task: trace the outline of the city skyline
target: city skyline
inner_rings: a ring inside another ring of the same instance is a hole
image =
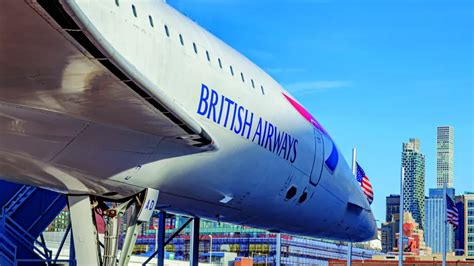
[[[472,54],[472,1],[434,2],[428,6],[421,2],[413,1],[401,1],[386,3],[363,1],[357,3],[325,1],[280,1],[274,2],[197,0],[192,3],[181,0],[166,1],[242,53],[271,75],[314,115],[335,140],[346,160],[350,162],[352,147],[357,146],[358,159],[372,183],[374,192],[373,210],[377,219],[383,222],[385,215],[385,196],[399,193],[400,169],[400,144],[410,137],[417,137],[423,144],[423,151],[426,156],[426,177],[425,194],[436,185],[436,127],[449,124],[455,128],[455,187],[458,192],[474,191],[473,146],[473,91],[473,60],[467,55]]]

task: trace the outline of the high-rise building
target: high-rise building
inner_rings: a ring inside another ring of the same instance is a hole
[[[400,195],[395,195],[391,195],[386,197],[386,222],[382,224],[381,228],[381,232],[382,252],[387,253],[392,252],[395,245],[395,235],[399,230],[399,213],[400,199]]]
[[[442,247],[445,227],[445,213],[443,199],[443,193],[444,189],[436,188],[438,189],[429,189],[429,196],[425,202],[425,228],[424,232],[426,245],[432,248],[432,253],[442,253]],[[454,233],[452,225],[448,223],[448,227],[447,238],[448,239],[447,246],[447,252],[454,252]],[[453,188],[449,188],[447,191],[447,195],[454,199],[455,192]]]
[[[454,131],[453,127],[449,126],[441,126],[437,128],[437,188],[443,188],[444,184],[446,184],[448,188],[454,187]]]
[[[391,222],[392,220],[392,215],[397,214],[395,215],[399,215],[400,197],[400,195],[396,195],[392,194],[391,195],[386,197],[386,222]]]
[[[474,256],[474,192],[465,192],[464,197],[464,245],[465,255],[470,256]]]
[[[456,207],[458,210],[459,221],[459,225],[457,230],[455,230],[455,249],[456,255],[461,256],[465,254],[465,233],[464,212],[464,195],[459,195],[457,196],[456,197]]]
[[[418,139],[410,138],[408,143],[403,143],[402,160],[402,167],[404,168],[403,187],[403,194],[404,206],[403,204],[404,211],[407,211],[411,213],[421,229],[424,229],[425,201],[424,189],[425,185],[425,157],[420,150],[420,143]]]

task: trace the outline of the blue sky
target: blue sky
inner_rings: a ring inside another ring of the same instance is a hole
[[[474,5],[472,1],[339,1],[323,0],[277,1],[195,0],[167,0],[170,4],[246,56],[265,70],[293,94],[327,129],[349,161],[352,147],[356,146],[358,150],[358,160],[371,180],[375,191],[374,211],[377,219],[383,220],[385,216],[385,195],[398,194],[401,151],[402,143],[412,137],[420,138],[422,151],[426,156],[426,189],[436,186],[436,126],[441,125],[452,125],[455,129],[455,185],[457,192],[474,191],[474,160],[473,156],[474,136],[473,122],[474,112]]]

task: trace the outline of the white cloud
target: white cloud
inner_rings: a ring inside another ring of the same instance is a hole
[[[300,73],[306,72],[306,69],[302,68],[290,68],[292,67],[287,68],[283,67],[284,68],[276,67],[274,68],[268,68],[265,70],[269,73],[274,74],[279,74],[283,73],[287,74]]]
[[[299,82],[288,84],[284,87],[289,91],[296,94],[307,94],[318,91],[323,91],[348,87],[352,84],[348,81],[306,81],[304,82]]]

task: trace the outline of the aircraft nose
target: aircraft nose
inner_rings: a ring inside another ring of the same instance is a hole
[[[377,227],[376,222],[374,218],[373,213],[369,210],[364,209],[361,214],[359,219],[359,223],[358,223],[354,238],[359,242],[360,241],[366,241],[374,239],[377,237]]]

